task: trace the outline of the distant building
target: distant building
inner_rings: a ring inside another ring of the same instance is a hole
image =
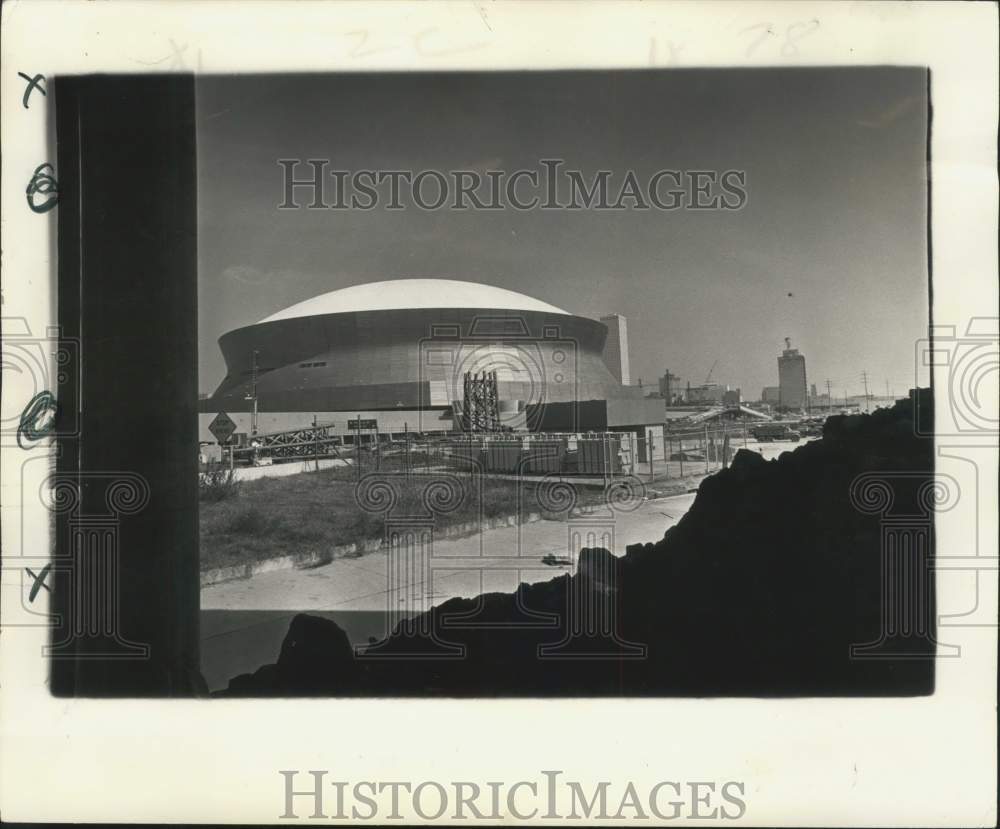
[[[809,408],[815,410],[831,409],[832,403],[830,396],[824,393],[825,394],[811,394],[809,400]]]
[[[805,359],[798,350],[791,347],[790,338],[785,338],[786,348],[778,359],[779,389],[779,397],[778,406],[785,409],[798,410],[805,409],[808,403]]]
[[[780,392],[779,387],[775,386],[770,387],[763,387],[761,394],[761,401],[773,405],[777,405],[780,399]]]
[[[742,402],[741,390],[739,388],[728,390],[723,394],[722,403],[727,406],[739,406]]]
[[[688,385],[685,391],[685,402],[690,403],[695,403],[722,404],[724,396],[729,390],[728,387],[720,384],[711,383],[697,386],[692,386]]]
[[[866,396],[862,394],[849,396],[845,400],[845,406],[849,408],[856,408],[860,411],[865,412],[870,412],[878,408],[887,408],[892,406],[897,401],[893,396],[874,395],[870,394]]]
[[[600,318],[600,322],[604,324],[608,331],[603,353],[604,361],[611,373],[621,384],[626,386],[631,385],[630,377],[629,354],[626,317],[616,314],[612,314]]]
[[[671,373],[668,368],[663,376],[659,378],[659,391],[662,398],[667,401],[667,405],[672,405],[683,400],[684,391],[680,377]]]

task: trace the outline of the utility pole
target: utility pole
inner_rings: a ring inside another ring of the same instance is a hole
[[[824,382],[826,383],[828,402],[827,410],[829,411],[832,407],[831,381],[828,379]]]
[[[359,413],[354,423],[355,431],[355,436],[354,440],[355,444],[355,463],[357,480],[360,482],[361,478],[361,424],[360,413]]]
[[[258,431],[258,409],[257,386],[257,359],[258,351],[253,349],[252,356],[251,379],[251,394],[252,406],[251,429],[251,434],[256,435]]]
[[[703,442],[705,462],[705,471],[707,475],[709,471],[709,457],[708,434],[708,428],[707,423],[704,428],[704,442]]]
[[[313,414],[313,437],[314,443],[315,465],[316,471],[319,471],[320,467],[320,452],[319,433],[317,427],[317,415]]]
[[[866,371],[862,371],[862,378],[864,385],[865,396],[866,406],[866,412],[870,410],[870,406],[871,398],[869,390],[868,381],[868,376]]]

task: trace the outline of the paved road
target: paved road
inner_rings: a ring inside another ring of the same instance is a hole
[[[391,618],[403,612],[424,610],[456,596],[472,597],[484,592],[513,591],[520,582],[544,581],[571,570],[580,547],[604,546],[621,556],[629,544],[655,541],[686,512],[695,496],[687,494],[640,502],[633,510],[566,522],[542,521],[515,527],[502,527],[460,539],[436,540],[433,545],[431,577],[416,575],[410,583],[390,582],[389,556],[382,551],[355,558],[343,558],[311,570],[289,570],[260,574],[250,579],[209,586],[202,590],[202,669],[211,690],[222,688],[231,677],[275,660],[291,616],[306,611],[336,620],[354,644],[362,644],[385,635]],[[552,556],[556,564],[545,564],[544,557]]]

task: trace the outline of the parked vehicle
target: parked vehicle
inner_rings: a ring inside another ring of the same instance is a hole
[[[777,424],[771,423],[753,427],[750,431],[753,437],[759,441],[777,441],[788,440],[794,442],[798,442],[801,437],[800,433],[792,429],[787,424]]]
[[[821,437],[823,430],[823,422],[806,422],[799,425],[796,429],[802,437]]]

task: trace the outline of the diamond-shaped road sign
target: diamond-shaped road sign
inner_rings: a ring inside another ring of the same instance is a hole
[[[220,444],[225,444],[235,431],[237,427],[235,422],[224,412],[219,412],[210,424],[208,428]]]

